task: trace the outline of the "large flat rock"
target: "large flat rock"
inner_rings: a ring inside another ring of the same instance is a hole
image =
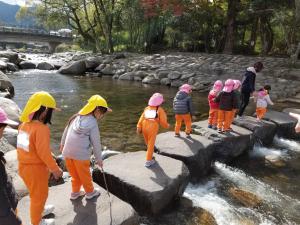
[[[181,137],[175,137],[173,132],[165,132],[167,133],[162,133],[157,136],[155,146],[159,154],[174,158],[183,161],[188,168],[190,172],[191,176],[193,182],[198,180],[202,177],[208,173],[211,168],[212,157],[214,149],[216,146],[213,141],[201,136],[192,134],[190,138],[186,138],[185,134],[181,133]]]
[[[242,120],[240,119],[235,119],[233,123],[238,126],[245,128],[253,132],[254,139],[264,145],[271,145],[273,141],[273,139],[276,133],[277,127],[275,123],[268,121],[264,120],[260,122],[257,121],[255,117],[245,116]]]
[[[71,183],[68,182],[61,185],[51,187],[49,190],[49,196],[46,204],[51,204],[55,205],[55,210],[54,212],[56,225],[138,225],[137,214],[129,204],[110,194],[110,200],[105,190],[101,188],[101,194],[97,199],[87,200],[84,198],[80,198],[74,201],[70,201],[69,198],[71,190]],[[18,211],[24,225],[30,225],[29,208],[30,201],[29,196],[22,198],[18,205]],[[95,187],[99,187],[96,183]]]
[[[295,125],[297,124],[297,120],[291,117],[288,113],[280,112],[269,110],[265,115],[264,120],[266,120],[274,122],[277,126],[277,135],[281,137],[288,138],[296,138],[296,139],[300,137],[300,135],[295,132]]]
[[[193,123],[193,127],[195,132],[199,135],[203,136],[217,144],[217,145],[214,149],[213,156],[213,160],[216,160],[224,162],[229,162],[246,151],[253,148],[254,142],[253,135],[250,130],[234,125],[231,126],[233,131],[227,134],[219,134],[216,130],[208,128],[208,122],[207,120],[201,121]]]
[[[105,160],[104,165],[105,175],[107,180],[108,188],[111,192],[123,200],[130,203],[139,214],[146,215],[154,215],[158,214],[168,207],[177,199],[181,196],[189,180],[189,172],[186,166],[181,161],[160,155],[155,154],[155,156],[157,163],[149,168],[144,167],[146,152],[142,151],[134,152],[116,155]],[[104,187],[104,183],[103,175],[99,170],[95,169],[93,173],[93,177],[94,181]]]

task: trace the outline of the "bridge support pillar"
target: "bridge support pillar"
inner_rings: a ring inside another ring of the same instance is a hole
[[[56,47],[60,44],[62,43],[56,42],[49,42],[48,44],[49,48],[49,52],[52,53],[54,53],[56,49]]]

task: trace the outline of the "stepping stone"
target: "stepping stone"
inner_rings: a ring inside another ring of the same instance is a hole
[[[277,127],[275,123],[267,121],[264,121],[258,122],[255,117],[245,116],[244,117],[243,119],[235,119],[233,123],[238,126],[245,128],[253,132],[254,139],[264,145],[268,145],[272,144],[274,136],[275,136],[277,129]]]
[[[208,128],[208,122],[207,120],[201,121],[193,123],[193,127],[195,132],[200,135],[209,139],[218,145],[214,149],[213,160],[217,160],[223,162],[229,162],[246,151],[253,148],[254,142],[253,133],[247,129],[234,125],[230,126],[233,130],[226,134],[221,134],[216,130]]]
[[[270,110],[265,114],[264,120],[270,121],[275,123],[277,126],[277,135],[281,137],[288,138],[296,138],[294,139],[300,138],[300,135],[295,132],[295,125],[297,124],[297,120],[288,115],[288,113],[279,112]]]
[[[144,151],[140,151],[116,155],[106,159],[104,164],[105,175],[107,182],[109,191],[125,201],[131,204],[138,213],[142,215],[157,215],[163,210],[167,208],[177,199],[183,194],[183,192],[189,181],[189,172],[186,166],[181,161],[160,155],[155,154],[155,159],[157,162],[149,168],[144,167],[146,152]],[[93,172],[93,177],[94,181],[103,187],[105,186],[103,175],[100,170],[96,169]]]
[[[91,200],[87,200],[84,198],[80,198],[74,201],[69,200],[71,189],[71,183],[69,182],[60,185],[51,187],[49,190],[49,196],[46,204],[51,204],[55,205],[54,216],[55,214],[55,224],[60,225],[112,225],[138,225],[138,218],[136,213],[132,207],[128,203],[124,202],[110,193],[110,199],[104,189],[100,188],[101,194],[99,197]],[[29,205],[30,203],[29,196],[22,198],[18,205],[18,213],[24,225],[30,224],[29,211]],[[94,184],[96,188],[99,185]]]
[[[155,146],[159,154],[183,161],[190,171],[192,182],[196,182],[202,177],[208,174],[209,170],[211,169],[212,157],[214,149],[216,145],[213,141],[201,136],[192,134],[190,138],[186,138],[184,133],[181,133],[181,137],[175,137],[173,132],[165,132],[167,133],[162,133],[157,136]]]

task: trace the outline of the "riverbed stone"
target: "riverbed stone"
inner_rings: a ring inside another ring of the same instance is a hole
[[[168,78],[164,78],[163,79],[162,78],[160,82],[163,86],[164,85],[168,86],[171,85],[171,80]]]
[[[172,71],[168,74],[168,78],[171,80],[175,80],[180,78],[181,77],[181,73],[177,71]]]
[[[16,121],[16,122],[20,120],[19,119],[21,113],[21,109],[19,107],[13,100],[1,97],[0,98],[0,106],[6,113],[9,119]]]
[[[38,62],[37,69],[42,70],[54,70],[55,68],[55,67],[52,63],[46,62],[40,62],[39,64]]]
[[[235,187],[230,187],[228,191],[229,194],[243,205],[246,207],[253,208],[257,208],[262,205],[263,201],[262,199],[250,192],[240,189],[239,189]]]
[[[186,138],[184,133],[181,131],[181,137],[175,137],[173,132],[166,132],[160,134],[157,136],[155,146],[159,154],[173,158],[181,161],[185,163],[188,168],[190,172],[192,181],[195,182],[199,180],[203,176],[207,175],[211,168],[212,159],[213,151],[216,146],[213,141],[205,137],[191,134],[191,138]]]
[[[129,225],[138,225],[138,220],[136,212],[133,209],[128,203],[124,202],[112,194],[109,197],[104,189],[95,184],[93,186],[100,188],[101,195],[91,200],[87,200],[84,198],[80,198],[71,202],[69,198],[71,191],[71,182],[66,182],[66,183],[49,188],[49,195],[46,204],[53,204],[55,207],[54,213],[55,217],[55,223],[58,225]],[[30,224],[29,211],[30,200],[28,195],[20,201],[18,205],[18,213],[24,224]]]
[[[9,152],[15,150],[15,148],[11,145],[9,144],[8,140],[4,137],[3,136],[0,140],[0,151],[2,151],[4,153]]]
[[[160,84],[160,80],[153,75],[150,75],[146,77],[142,80],[142,83],[149,84]]]
[[[288,138],[292,138],[299,139],[300,137],[300,135],[295,132],[295,125],[297,124],[297,120],[288,115],[288,113],[274,111],[272,110],[268,110],[264,117],[264,120],[270,121],[276,124],[277,126],[277,135],[281,137]]]
[[[127,80],[132,81],[134,78],[134,72],[129,72],[125,73],[119,76],[119,80]]]
[[[7,127],[4,129],[3,136],[4,137],[5,137],[10,145],[14,146],[15,148],[17,145],[17,139],[18,131],[19,130],[15,129],[8,127]]]
[[[3,71],[7,69],[7,63],[4,61],[0,60],[0,70],[4,70]]]
[[[107,64],[105,68],[101,70],[101,73],[104,75],[112,75],[110,76],[114,75],[115,71],[114,73],[114,69],[111,65]]]
[[[244,117],[241,121],[241,119],[236,119],[232,122],[236,125],[247,129],[253,132],[254,139],[264,145],[271,145],[273,141],[273,139],[276,133],[277,128],[275,123],[268,121],[264,121],[258,122],[255,117],[245,116]]]
[[[10,80],[4,73],[0,71],[0,92],[4,92],[8,91],[10,94],[12,98],[14,95],[14,88]]]
[[[253,147],[254,143],[253,133],[251,131],[241,127],[235,125],[231,125],[232,131],[227,134],[221,134],[216,130],[208,128],[208,121],[206,120],[193,123],[192,127],[195,133],[213,141],[217,145],[214,149],[213,154],[213,159],[223,162],[230,162],[235,158]]]
[[[89,70],[93,70],[101,64],[103,60],[102,57],[89,57],[84,60],[85,61],[86,69]]]
[[[18,53],[13,52],[9,51],[0,51],[0,58],[6,58],[10,61],[9,62],[16,64],[20,63],[19,62],[19,58]]]
[[[80,60],[80,61],[71,62],[66,65],[63,66],[57,71],[62,74],[73,75],[84,75],[86,70],[86,65],[84,60]]]
[[[19,65],[21,69],[36,69],[36,64],[34,62],[27,60],[23,61],[19,64]]]
[[[15,72],[19,70],[18,66],[13,63],[8,62],[7,65],[7,70],[13,72]]]
[[[160,155],[154,154],[157,163],[149,168],[144,167],[146,152],[142,151],[137,152],[133,152],[116,155],[105,160],[105,175],[107,182],[109,191],[111,192],[123,200],[131,204],[138,213],[142,215],[156,215],[169,206],[177,199],[181,196],[189,180],[189,172],[186,166],[181,161]],[[97,168],[93,172],[93,177],[94,181],[102,186],[105,186],[102,173]]]
[[[13,183],[14,186],[19,199],[29,194],[28,190],[24,182],[18,173],[18,166],[17,151],[15,148],[14,150],[7,152],[4,156],[6,160],[6,168],[8,175],[12,177]]]

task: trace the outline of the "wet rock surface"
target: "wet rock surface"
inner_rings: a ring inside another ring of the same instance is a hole
[[[65,184],[54,186],[49,188],[49,195],[46,204],[51,204],[55,205],[54,216],[55,214],[55,223],[59,225],[70,225],[68,224],[78,225],[138,225],[138,220],[136,212],[133,209],[128,203],[124,202],[112,194],[109,197],[104,189],[100,188],[101,194],[100,196],[91,200],[87,200],[84,198],[80,198],[74,201],[70,201],[69,198],[71,190],[71,182],[66,182]],[[19,210],[19,214],[22,220],[23,224],[30,224],[29,213],[29,196],[22,198],[18,205]],[[96,188],[99,185],[94,184]]]
[[[235,199],[239,202],[246,207],[255,208],[259,207],[262,204],[263,200],[259,198],[259,197],[255,195],[250,192],[240,189],[232,187],[227,192]]]
[[[213,141],[201,136],[192,134],[190,138],[186,138],[185,134],[181,131],[181,137],[175,137],[173,132],[165,132],[167,133],[162,133],[157,136],[155,146],[159,154],[166,156],[183,161],[188,168],[190,172],[192,180],[196,181],[208,173],[211,168],[211,164],[212,160],[213,152],[216,146],[216,145]]]
[[[19,122],[20,113],[21,115],[21,110],[17,104],[12,100],[6,98],[0,97],[0,106],[6,113],[9,119],[10,119],[17,122],[18,120]]]
[[[58,72],[62,74],[73,75],[84,75],[84,74],[86,70],[86,66],[85,61],[81,60],[82,61],[77,61],[69,63],[68,64],[61,67],[58,71]]]
[[[186,166],[181,161],[159,155],[155,155],[156,164],[149,168],[145,168],[145,152],[135,152],[116,155],[105,160],[105,175],[109,191],[125,201],[131,204],[138,213],[142,215],[157,215],[181,196],[189,180],[189,172]],[[105,186],[103,175],[100,170],[96,169],[93,172],[93,180],[104,188]]]

